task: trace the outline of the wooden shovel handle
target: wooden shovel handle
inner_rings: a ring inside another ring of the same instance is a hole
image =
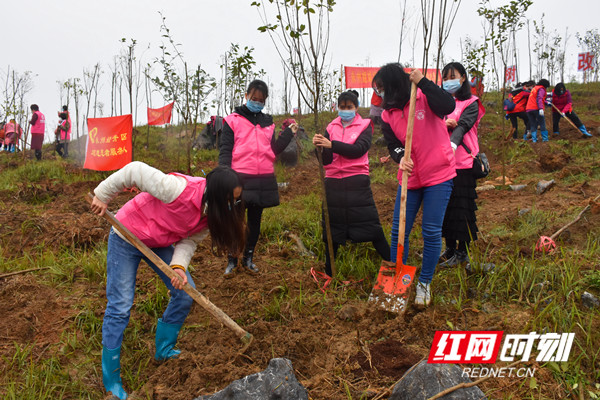
[[[203,308],[211,314],[220,322],[235,332],[236,335],[241,339],[244,344],[249,345],[253,338],[251,334],[243,329],[225,313],[211,302],[197,290],[188,283],[184,286],[183,290]],[[170,278],[177,277],[181,279],[170,267],[147,246],[121,223],[116,219],[112,213],[107,210],[104,214],[104,218],[153,263],[164,273]],[[94,197],[90,192],[86,197],[86,201],[91,204]]]
[[[399,214],[397,258],[396,263],[396,271],[398,275],[401,269],[402,261],[402,256],[401,252],[403,252],[405,231],[406,211],[408,175],[404,170],[402,174],[401,195],[401,200]],[[410,159],[411,155],[412,139],[413,135],[417,88],[416,83],[412,82],[411,87],[407,129],[405,141],[405,148],[404,159]]]
[[[551,103],[553,108],[567,120],[577,131],[579,128],[565,115],[563,115],[563,112],[558,109],[555,105],[554,103]]]

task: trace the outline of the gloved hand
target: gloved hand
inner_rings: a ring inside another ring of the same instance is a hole
[[[539,115],[543,117],[544,115],[544,110],[542,109],[539,110]]]

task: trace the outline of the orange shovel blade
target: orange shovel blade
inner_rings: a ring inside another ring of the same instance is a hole
[[[408,299],[408,291],[413,280],[416,271],[416,267],[402,264],[402,259],[398,257],[395,268],[394,266],[381,265],[379,273],[376,282],[368,300],[373,302],[379,307],[391,312],[402,312],[406,307]],[[403,254],[403,246],[399,245],[400,249],[397,254]]]

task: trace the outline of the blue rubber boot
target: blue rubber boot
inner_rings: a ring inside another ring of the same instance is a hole
[[[168,324],[159,319],[157,324],[155,344],[156,344],[156,348],[155,359],[158,361],[162,361],[173,358],[177,358],[181,351],[173,349],[176,343],[179,332],[183,324]]]
[[[542,139],[543,142],[548,142],[549,138],[548,135],[548,131],[546,130],[542,131],[540,131],[540,132]]]
[[[584,125],[581,125],[579,128],[579,129],[585,137],[592,137],[592,136],[586,129]]]
[[[560,134],[558,133],[560,132],[556,131],[555,130],[554,135],[558,135],[557,136]]]
[[[532,130],[531,132],[532,138],[532,142],[536,143],[537,141],[537,130]]]
[[[110,392],[115,396],[122,400],[127,399],[127,394],[123,388],[120,373],[120,353],[121,347],[110,350],[103,346],[102,353],[102,367],[103,383],[107,393]]]

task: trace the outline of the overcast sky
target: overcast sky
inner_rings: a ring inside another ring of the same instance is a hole
[[[159,46],[163,40],[160,30],[161,18],[158,12],[162,12],[176,41],[182,44],[184,56],[190,65],[200,64],[211,76],[220,77],[219,58],[233,43],[255,47],[254,55],[258,69],[265,69],[275,91],[281,89],[281,64],[268,35],[256,31],[261,22],[255,7],[250,6],[251,0],[143,0],[103,0],[99,1],[77,0],[30,0],[26,1],[2,0],[2,51],[0,57],[0,70],[3,80],[8,65],[19,72],[31,71],[35,74],[34,87],[27,98],[29,102],[38,104],[47,117],[47,122],[52,128],[57,121],[56,112],[60,107],[57,81],[82,76],[82,70],[100,62],[105,72],[101,82],[100,96],[105,105],[105,114],[110,112],[110,82],[108,66],[123,47],[120,38],[135,38],[138,43],[138,53],[149,62],[159,54]],[[400,0],[338,0],[332,15],[330,53],[332,67],[338,69],[341,64],[378,66],[398,59],[400,23]],[[548,30],[556,30],[563,35],[567,26],[571,35],[567,55],[568,75],[575,74],[578,49],[575,33],[599,28],[600,0],[535,0],[526,15],[531,19],[538,19],[545,13],[544,22]],[[460,38],[470,37],[482,41],[481,18],[477,16],[478,0],[463,0],[460,11],[445,49],[445,58],[460,61]],[[419,0],[409,0],[411,30],[402,48],[402,63],[411,62],[411,40],[416,19],[420,17]],[[520,58],[524,60],[528,57],[525,31],[518,35]],[[153,106],[161,106],[160,96],[154,95]],[[417,40],[416,58],[419,59],[421,36]],[[521,76],[528,73],[529,67],[522,63]],[[145,115],[138,116],[138,124],[145,123]],[[494,5],[507,4],[507,1],[493,1]]]

